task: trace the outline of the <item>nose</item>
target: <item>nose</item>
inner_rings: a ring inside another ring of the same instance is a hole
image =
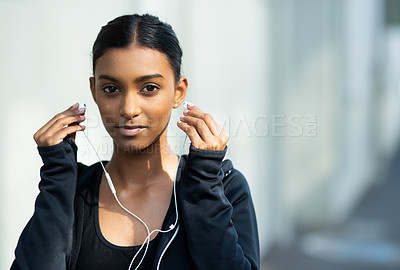
[[[124,96],[123,99],[120,109],[120,113],[124,118],[131,119],[141,114],[141,108],[138,101],[139,101],[137,95],[134,91],[127,91]]]

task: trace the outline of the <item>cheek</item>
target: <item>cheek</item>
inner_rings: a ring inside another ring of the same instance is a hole
[[[144,114],[146,114],[148,119],[152,126],[162,126],[163,129],[169,120],[172,108],[173,107],[168,106],[168,102],[163,102],[165,103],[155,104],[153,105],[151,110],[150,110]]]
[[[108,103],[103,102],[99,101],[98,104],[99,111],[104,124],[106,126],[107,126],[109,122],[110,124],[115,122],[115,120],[118,116],[118,107],[114,106],[108,102]]]

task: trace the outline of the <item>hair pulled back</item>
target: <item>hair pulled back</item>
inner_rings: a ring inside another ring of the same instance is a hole
[[[174,72],[175,80],[178,81],[180,77],[181,62],[182,56],[182,51],[175,33],[170,25],[159,20],[159,18],[155,16],[147,14],[142,15],[135,14],[131,15],[124,15],[116,18],[102,27],[94,43],[92,51],[93,69],[93,74],[94,74],[96,62],[108,49],[115,48],[125,48],[134,43],[141,46],[157,50],[166,55],[173,71]]]

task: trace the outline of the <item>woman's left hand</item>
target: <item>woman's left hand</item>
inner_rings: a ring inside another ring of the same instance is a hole
[[[188,104],[188,110],[184,111],[177,125],[181,129],[187,134],[192,144],[195,148],[207,150],[224,150],[228,142],[229,138],[228,134],[219,124],[215,122],[211,115],[202,111],[195,105]]]

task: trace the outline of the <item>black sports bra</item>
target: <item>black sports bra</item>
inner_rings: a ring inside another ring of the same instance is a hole
[[[100,183],[102,174],[101,174],[92,186],[91,189],[87,194],[87,198],[85,199],[84,214],[84,225],[81,246],[75,269],[78,270],[122,270],[126,270],[128,269],[132,259],[141,246],[134,246],[126,247],[114,245],[105,239],[101,232],[99,222],[98,198]],[[150,269],[153,263],[156,250],[158,246],[160,235],[160,232],[150,243],[145,257],[139,269]],[[141,260],[145,249],[145,246],[138,255],[131,268],[133,270]],[[173,205],[170,204],[164,222],[173,214]]]

